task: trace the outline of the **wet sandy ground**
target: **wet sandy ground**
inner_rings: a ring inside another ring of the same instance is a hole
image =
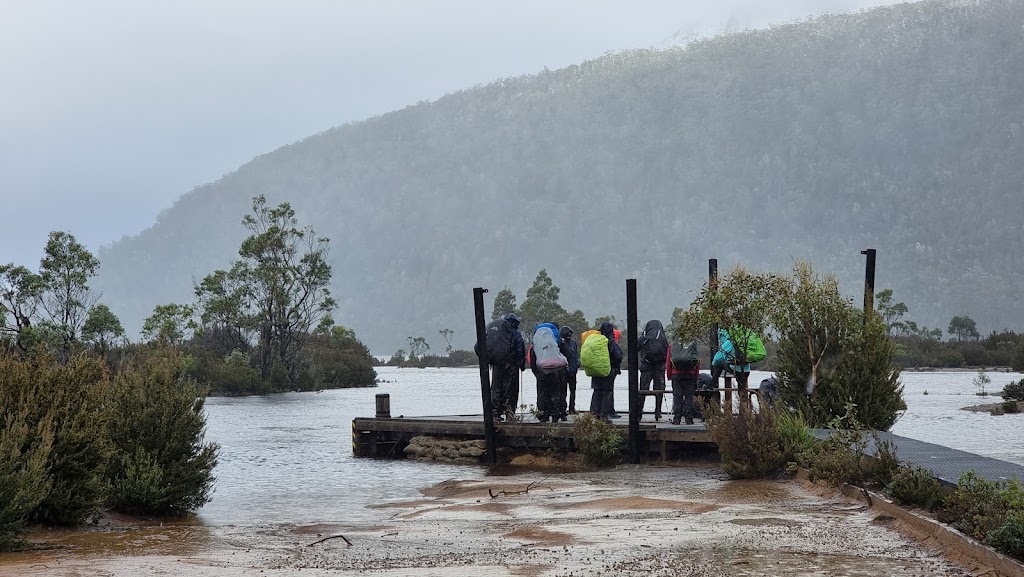
[[[185,524],[125,528],[115,526],[101,531],[35,533],[31,537],[52,549],[0,556],[0,576],[124,577],[145,575],[218,576],[255,575],[337,575],[497,577],[621,575],[628,576],[967,576],[967,571],[891,528],[892,521],[840,496],[819,496],[795,482],[728,481],[714,464],[675,467],[621,467],[613,471],[549,475],[541,471],[469,481],[453,480],[429,487],[403,501],[374,505],[377,522],[207,527]],[[316,540],[343,534],[352,545],[339,538]]]

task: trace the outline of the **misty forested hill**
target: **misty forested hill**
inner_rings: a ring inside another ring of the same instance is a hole
[[[859,295],[865,247],[879,249],[878,287],[891,287],[916,321],[944,328],[953,314],[971,315],[982,330],[1024,325],[1024,1],[995,0],[978,2],[921,2],[720,37],[671,51],[628,51],[556,71],[504,80],[331,130],[259,157],[232,174],[183,196],[153,227],[100,251],[103,300],[132,328],[160,302],[190,302],[192,281],[231,261],[244,232],[239,223],[254,194],[292,203],[301,219],[332,239],[338,322],[352,327],[376,354],[390,353],[416,334],[443,348],[438,329],[455,329],[454,345],[468,346],[472,337],[472,286],[511,287],[522,300],[537,271],[545,267],[561,290],[563,306],[624,318],[624,278],[638,278],[641,316],[667,319],[673,307],[687,304],[707,273],[707,257],[717,257],[723,270],[739,263],[759,269],[787,270],[798,257],[839,275],[848,294]]]

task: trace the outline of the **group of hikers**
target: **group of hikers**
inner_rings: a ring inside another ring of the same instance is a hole
[[[576,345],[573,328],[546,322],[537,324],[533,329],[532,342],[528,347],[520,331],[520,318],[510,313],[488,324],[486,334],[487,361],[491,367],[491,402],[494,419],[498,421],[515,414],[519,397],[519,375],[528,366],[535,375],[537,384],[537,415],[540,422],[566,421],[576,410],[577,373],[581,367],[591,379],[592,396],[590,406],[591,414],[606,422],[619,417],[614,408],[614,382],[621,371],[623,352],[618,343],[621,333],[611,322],[603,322],[597,330],[587,331],[581,335],[581,345]],[[677,338],[669,340],[661,321],[650,320],[635,343],[638,353],[641,390],[666,390],[666,380],[672,384],[672,423],[694,424],[694,419],[703,418],[700,405],[694,398],[718,401],[716,383],[723,372],[728,371],[735,375],[740,391],[746,390],[750,372],[750,363],[764,359],[764,346],[756,336],[750,335],[742,356],[744,363],[737,363],[737,350],[728,330],[719,330],[719,348],[712,360],[711,374],[701,372],[697,342],[682,342]],[[655,420],[662,420],[662,395],[655,395]]]

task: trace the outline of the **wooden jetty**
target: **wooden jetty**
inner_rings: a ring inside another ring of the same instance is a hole
[[[352,453],[358,457],[404,458],[404,449],[413,436],[428,435],[457,440],[484,440],[484,420],[481,414],[468,415],[406,417],[379,416],[352,420]],[[1015,479],[1024,481],[1024,466],[880,431],[879,439],[891,442],[896,448],[901,461],[929,469],[943,485],[954,485],[963,472],[973,471],[979,476],[991,481]],[[570,415],[568,422],[540,423],[530,413],[518,415],[518,421],[496,423],[498,445],[523,449],[572,448],[573,421],[578,415]],[[714,446],[703,424],[674,425],[669,421],[656,421],[646,413],[640,423],[641,450],[647,457],[664,460],[688,448]],[[612,420],[612,425],[626,435],[628,426],[628,417]],[[826,437],[830,431],[817,429],[812,432],[820,438]],[[873,442],[869,439],[868,454],[874,454]]]
[[[483,415],[470,415],[356,418],[352,422],[352,450],[355,457],[404,457],[403,450],[412,437],[422,435],[436,436],[457,440],[483,440],[485,433]],[[495,423],[498,445],[519,448],[571,448],[575,415],[569,415],[567,422],[540,422],[530,414],[518,414],[516,420]],[[647,452],[664,458],[690,444],[710,445],[711,441],[702,423],[674,425],[668,420],[657,421],[644,419],[640,422],[641,445]],[[612,426],[627,435],[628,417],[612,420]]]

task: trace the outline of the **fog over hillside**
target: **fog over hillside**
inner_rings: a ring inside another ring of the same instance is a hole
[[[836,16],[689,43],[684,49],[623,52],[537,75],[510,78],[330,130],[257,158],[237,171],[187,194],[161,214],[155,226],[102,250],[98,287],[131,332],[157,303],[191,301],[191,282],[231,261],[245,230],[238,224],[254,194],[292,203],[301,219],[332,239],[337,321],[353,328],[376,354],[390,353],[410,335],[423,335],[439,349],[438,329],[453,328],[457,345],[468,346],[472,332],[471,287],[512,288],[522,298],[538,270],[545,267],[562,290],[561,303],[589,315],[624,314],[624,278],[638,278],[641,316],[667,318],[673,307],[686,305],[706,274],[708,257],[717,257],[723,270],[737,263],[760,269],[786,270],[799,258],[836,273],[851,296],[860,289],[864,247],[879,249],[878,287],[893,287],[917,321],[944,328],[954,314],[970,314],[983,330],[1024,325],[1021,284],[1024,279],[1024,163],[1024,2],[992,0],[977,3],[923,2]]]
[[[286,3],[257,0],[180,0],[172,3],[126,2],[119,0],[4,2],[0,26],[0,75],[7,90],[0,91],[0,198],[9,217],[0,229],[0,262],[37,263],[50,230],[70,230],[91,249],[150,227],[158,213],[186,191],[230,173],[255,156],[320,131],[502,77],[567,66],[612,51],[670,43],[677,38],[767,25],[821,12],[852,10],[893,0],[720,0],[711,4],[694,0],[638,0],[626,3],[609,0],[521,0],[510,4],[459,0],[364,2],[302,0]]]

